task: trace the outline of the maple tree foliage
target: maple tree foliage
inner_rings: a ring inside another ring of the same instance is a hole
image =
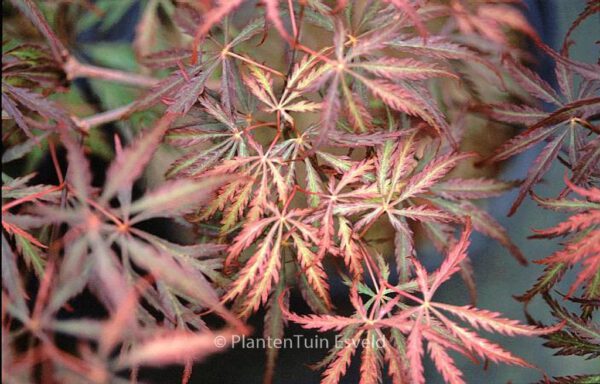
[[[389,366],[389,372],[394,382],[425,383],[422,356],[424,351],[422,342],[426,341],[429,354],[437,368],[447,382],[463,383],[462,375],[446,350],[455,351],[473,359],[478,356],[492,361],[525,366],[529,364],[497,345],[484,339],[450,319],[448,315],[458,318],[475,328],[511,335],[528,335],[552,333],[563,325],[554,328],[538,329],[520,324],[516,321],[503,318],[497,313],[468,306],[456,306],[432,301],[435,292],[443,283],[459,270],[459,263],[467,257],[468,239],[471,233],[469,220],[461,238],[453,245],[441,266],[431,274],[414,258],[415,279],[396,286],[388,284],[389,270],[373,272],[376,280],[374,289],[352,284],[350,298],[356,314],[351,317],[328,315],[315,315],[301,316],[285,311],[287,318],[305,327],[322,331],[337,330],[343,334],[342,347],[332,351],[332,356],[326,359],[327,366],[322,383],[337,383],[346,370],[358,346],[362,345],[362,356],[361,383],[378,383],[384,359]],[[359,295],[359,289],[369,297],[366,305]],[[404,357],[396,349],[400,344],[406,348]],[[386,336],[385,329],[395,330]],[[413,301],[416,305],[407,304],[406,299]],[[423,298],[415,297],[415,292],[419,292]],[[361,345],[361,340],[367,341]]]
[[[430,360],[446,383],[466,382],[454,356],[532,368],[532,364],[479,334],[480,330],[507,336],[544,337],[546,346],[564,354],[598,357],[598,325],[592,320],[600,299],[599,107],[600,65],[579,62],[568,55],[572,31],[600,9],[591,0],[574,23],[559,53],[542,43],[513,0],[258,1],[147,1],[136,29],[130,71],[90,65],[76,59],[76,45],[65,37],[92,20],[109,29],[129,10],[133,1],[63,2],[44,4],[30,0],[10,0],[18,22],[33,24],[41,38],[33,44],[13,35],[3,40],[2,69],[3,154],[2,247],[2,373],[8,382],[136,382],[140,368],[184,364],[182,383],[190,381],[193,363],[227,348],[235,336],[250,334],[249,318],[264,313],[263,337],[283,338],[289,321],[322,333],[337,332],[342,342],[314,367],[322,370],[322,383],[340,383],[353,361],[360,361],[360,383],[380,383],[386,373],[394,383],[425,383],[425,360]],[[557,322],[544,325],[528,313],[529,326],[476,306],[477,291],[468,249],[473,231],[499,242],[519,264],[538,263],[546,268],[534,286],[516,299],[526,303],[541,295]],[[518,187],[520,192],[508,215],[513,215],[529,194],[542,208],[573,213],[554,227],[534,230],[531,242],[566,237],[563,249],[541,259],[523,253],[499,222],[486,209],[486,201]],[[471,120],[527,127],[499,145],[492,154],[466,150]],[[500,180],[477,168],[510,159],[542,142],[544,146],[523,180]],[[525,65],[526,54],[514,44],[514,36],[532,39],[555,64],[558,91]],[[564,190],[556,197],[540,197],[533,189],[556,161],[567,168]],[[471,305],[446,304],[434,296],[447,281],[458,273],[469,290]],[[104,102],[99,109],[77,94],[77,78],[87,79]],[[577,271],[563,298],[581,306],[577,314],[552,296],[570,269]],[[425,240],[443,257],[435,271],[425,269],[419,249]],[[111,93],[94,81],[125,84],[133,97],[116,105]],[[97,302],[102,316],[82,317],[76,308],[81,297]],[[264,379],[267,384],[275,379],[278,349],[268,348]],[[337,289],[344,282],[353,313],[341,315]],[[298,294],[312,312],[301,314],[290,306],[290,296]],[[555,382],[586,382],[595,376],[578,375],[551,379]],[[42,157],[51,167],[50,177],[37,172]],[[154,231],[159,222],[183,236]],[[64,348],[63,337],[78,340],[77,348]],[[31,348],[23,351],[23,338]]]

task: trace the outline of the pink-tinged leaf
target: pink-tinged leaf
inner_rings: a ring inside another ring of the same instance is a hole
[[[593,186],[587,189],[578,186],[572,183],[566,176],[564,180],[569,189],[582,196],[585,197],[591,201],[596,203],[600,203],[600,188]]]
[[[567,264],[560,263],[549,265],[545,268],[543,274],[539,276],[535,283],[528,291],[521,295],[514,297],[519,301],[524,302],[528,302],[536,296],[537,294],[549,291],[562,277],[566,271],[567,267]]]
[[[369,54],[373,54],[384,49],[387,43],[396,38],[399,34],[398,32],[400,23],[390,23],[390,25],[379,29],[374,29],[362,35],[357,39],[352,39],[352,47],[346,54],[345,61],[350,64],[356,60],[353,60],[361,56],[365,56]]]
[[[384,77],[390,80],[424,80],[436,77],[448,77],[458,79],[458,76],[453,73],[439,67],[439,65],[416,60],[411,58],[401,59],[390,57],[385,57],[372,61],[368,61],[351,64],[350,67],[358,67],[368,71],[380,77]]]
[[[499,162],[522,152],[542,141],[553,134],[560,128],[557,124],[552,126],[544,127],[533,130],[529,129],[519,134],[506,142],[497,149],[493,155],[485,160],[486,163]]]
[[[246,329],[242,322],[225,308],[219,301],[218,295],[214,289],[202,274],[188,264],[182,264],[178,263],[169,255],[145,244],[138,240],[133,238],[128,238],[126,244],[128,250],[132,260],[139,266],[152,274],[156,279],[160,280],[176,291],[181,293],[194,300],[199,304],[212,309],[228,322],[241,330]]]
[[[526,105],[520,106],[509,104],[496,104],[494,105],[489,105],[474,108],[475,111],[480,111],[495,120],[506,123],[530,126],[547,117],[548,113],[533,107],[527,106]]]
[[[547,199],[539,197],[536,193],[531,192],[530,194],[532,198],[536,203],[542,207],[556,211],[566,210],[567,211],[576,211],[584,209],[600,209],[600,205],[596,203],[583,200],[568,199],[564,198],[560,199]],[[596,188],[598,196],[600,196],[600,189]]]
[[[345,374],[347,369],[351,362],[352,357],[355,353],[364,330],[358,330],[351,338],[343,340],[343,346],[336,354],[333,360],[323,374],[321,384],[338,384],[340,380]]]
[[[312,193],[307,195],[309,206],[314,207],[318,206],[321,200],[320,195],[323,191],[322,183],[317,172],[313,166],[311,160],[305,157],[304,162],[306,172],[305,181],[307,190]]]
[[[302,238],[295,233],[291,234],[300,264],[303,273],[315,293],[329,310],[332,306],[329,291],[329,286],[326,274],[321,263],[316,254],[312,252]]]
[[[243,3],[243,0],[219,0],[217,5],[216,5],[203,15],[203,19],[202,22],[195,31],[192,49],[192,64],[196,64],[198,60],[198,52],[200,44],[212,27],[221,21]]]
[[[323,332],[334,330],[339,331],[346,327],[361,324],[363,320],[356,318],[352,318],[334,315],[297,315],[288,311],[287,308],[283,308],[283,313],[287,319],[299,324],[306,329],[316,329]]]
[[[8,116],[14,120],[18,127],[20,127],[27,136],[31,139],[36,138],[31,131],[31,129],[26,121],[24,116],[17,106],[8,95],[2,92],[2,109]]]
[[[69,164],[67,177],[69,184],[71,184],[75,193],[80,200],[83,201],[91,195],[91,188],[92,176],[90,172],[89,162],[85,156],[82,148],[70,135],[65,126],[61,131],[61,140],[67,150],[67,157]]]
[[[340,250],[344,259],[344,261],[354,276],[357,276],[363,273],[362,261],[367,253],[365,248],[358,236],[351,227],[349,221],[344,218],[339,218],[339,224],[338,235],[340,238]]]
[[[600,231],[596,230],[588,233],[580,239],[575,238],[567,243],[564,248],[556,252],[550,256],[540,260],[536,260],[535,263],[540,264],[556,264],[554,263],[572,265],[583,260],[584,265],[588,262],[595,264],[597,263],[600,256]],[[584,270],[580,272],[579,278],[582,276],[591,277],[584,268]],[[597,272],[593,269],[593,273]]]
[[[21,280],[21,275],[17,266],[17,258],[15,254],[12,250],[3,232],[1,240],[2,242],[2,250],[1,254],[2,264],[2,285],[7,294],[7,298],[6,302],[11,304],[15,309],[14,311],[22,316],[24,321],[28,316],[29,310],[25,300],[27,296],[23,287],[23,283]],[[3,289],[3,299],[5,298]]]
[[[23,13],[34,25],[46,39],[50,47],[55,60],[61,64],[68,54],[68,51],[56,35],[53,30],[47,22],[43,14],[33,0],[11,0],[11,3]]]
[[[460,384],[465,383],[462,376],[462,372],[457,368],[452,358],[446,352],[443,346],[433,341],[428,341],[428,349],[431,357],[438,371],[439,371],[446,382],[452,384]]]
[[[462,260],[464,260],[467,256],[467,250],[470,244],[469,240],[472,230],[471,220],[467,220],[465,227],[460,239],[448,253],[446,257],[436,272],[434,280],[431,285],[430,291],[435,292],[440,286],[444,282],[460,269],[459,266]]]
[[[415,279],[419,289],[423,295],[425,300],[430,300],[435,292],[434,290],[430,289],[428,275],[426,269],[415,257],[412,261],[416,277]],[[403,311],[406,312],[411,312],[409,311]]]
[[[518,185],[518,181],[507,182],[493,179],[483,178],[461,179],[463,178],[453,178],[453,179],[436,183],[432,186],[432,190],[441,197],[451,200],[472,199],[478,199],[494,197],[508,191]]]
[[[373,118],[360,95],[351,91],[345,79],[342,79],[342,89],[345,99],[348,119],[356,132],[365,132],[372,131],[373,126],[372,123]],[[332,132],[338,136],[341,134],[336,131]]]
[[[244,76],[244,82],[255,96],[266,105],[276,110],[277,108],[278,102],[273,90],[272,80],[270,74],[255,66],[250,66],[251,75]]]
[[[549,334],[558,331],[564,324],[559,324],[553,327],[543,328],[537,328],[532,326],[522,325],[518,321],[504,318],[499,313],[476,308],[471,306],[457,306],[440,303],[432,303],[433,306],[449,312],[468,323],[475,328],[480,328],[488,332],[496,332],[510,336],[519,335],[529,336]]]
[[[338,95],[338,88],[342,74],[335,74],[329,85],[329,88],[325,97],[322,103],[321,121],[321,125],[318,137],[316,139],[313,144],[313,150],[318,148],[327,142],[330,132],[334,131],[336,127],[340,106],[340,101]]]
[[[228,116],[233,116],[236,103],[239,97],[236,91],[236,81],[239,77],[237,71],[236,63],[225,55],[222,59],[221,87],[222,93],[221,98],[224,110]],[[243,99],[246,95],[240,95]]]
[[[231,176],[212,176],[198,180],[182,180],[168,181],[155,190],[148,193],[143,197],[132,204],[129,212],[134,215],[139,214],[132,221],[132,223],[141,221],[156,217],[171,217],[186,211],[193,207],[197,207],[210,199],[215,191],[226,182],[231,179]]]
[[[461,201],[459,204],[438,199],[430,199],[433,203],[451,212],[456,215],[466,215],[470,217],[475,230],[497,241],[509,251],[517,261],[523,265],[527,265],[527,260],[518,247],[514,244],[506,231],[494,217],[484,210],[469,201]]]
[[[102,355],[108,356],[112,350],[118,343],[125,333],[131,331],[132,327],[135,327],[136,309],[138,302],[138,294],[133,288],[127,295],[125,299],[113,314],[111,318],[104,324],[99,341],[100,339],[99,349]]]
[[[267,306],[267,310],[265,314],[263,336],[267,341],[270,337],[271,340],[283,339],[284,335],[285,327],[287,323],[280,305],[279,306],[280,295],[284,308],[289,307],[289,294],[285,290],[285,279],[281,278],[276,289],[272,293]],[[267,360],[263,382],[265,384],[272,383],[275,369],[275,365],[279,352],[278,348],[266,348]]]
[[[397,269],[399,282],[403,283],[408,281],[411,273],[411,260],[414,256],[415,251],[414,246],[413,234],[406,222],[402,217],[391,222],[396,230],[394,239],[396,268]]]
[[[535,367],[519,357],[515,356],[498,345],[491,342],[479,336],[475,333],[457,326],[440,313],[439,317],[442,322],[452,333],[452,334],[463,342],[466,348],[483,358],[486,358],[494,362],[500,362],[513,365],[517,365],[525,367],[533,368]]]
[[[577,262],[582,259],[584,260],[581,263],[582,269],[575,281],[569,288],[566,297],[568,298],[573,296],[577,289],[585,283],[587,286],[586,291],[586,295],[589,295],[589,292],[593,292],[597,287],[596,279],[600,268],[600,231],[594,231],[578,244],[576,249],[570,249],[567,246],[565,250],[567,252],[571,251],[572,255],[571,256],[572,262]]]
[[[214,258],[218,254],[226,249],[226,245],[222,244],[206,243],[198,243],[191,245],[182,245],[170,242],[161,238],[140,230],[133,228],[132,231],[135,235],[145,240],[151,244],[157,249],[162,250],[175,257],[180,257],[183,259],[188,259],[192,258],[198,260]]]
[[[560,63],[556,63],[555,74],[560,91],[565,97],[568,102],[572,102],[574,98],[572,86],[573,82],[573,74],[564,64]]]
[[[63,124],[72,128],[74,125],[71,119],[65,110],[54,101],[49,99],[41,94],[32,92],[29,89],[13,86],[5,82],[3,85],[3,95],[6,94],[10,96],[10,98],[2,98],[9,102],[8,107],[13,106],[20,115],[20,113],[14,104],[10,103],[10,99],[12,99],[24,106],[28,109],[35,112],[48,119],[54,120],[58,123]],[[27,122],[23,121],[24,126],[27,126]],[[19,117],[14,115],[13,118],[17,119]]]
[[[573,164],[572,168],[573,172],[571,179],[572,183],[576,184],[580,184],[586,180],[590,179],[593,173],[600,165],[600,135],[593,140],[587,143],[584,147],[579,150],[581,154],[579,160]]]
[[[413,220],[422,221],[428,221],[449,222],[458,220],[454,215],[451,215],[443,211],[437,209],[422,205],[418,206],[412,206],[407,208],[401,209],[391,209],[387,211],[393,215],[406,217]]]
[[[422,360],[424,352],[421,331],[420,318],[417,318],[407,340],[407,350],[406,354],[409,364],[409,376],[411,379],[411,383],[416,384],[425,384],[424,370]]]
[[[532,230],[537,234],[532,238],[551,238],[566,235],[570,233],[575,233],[582,232],[584,229],[592,227],[595,225],[600,225],[600,209],[596,209],[570,216],[568,219],[551,228],[542,230]]]
[[[563,141],[566,136],[568,131],[565,130],[562,134],[560,134],[549,143],[544,148],[536,158],[532,167],[529,169],[527,177],[523,184],[521,185],[518,196],[511,207],[508,215],[512,216],[525,198],[528,192],[541,178],[548,170],[556,157],[562,145]]]
[[[408,0],[384,0],[393,5],[399,10],[407,14],[407,15],[425,42],[429,35],[428,30],[419,16],[413,4]]]
[[[210,332],[196,333],[184,331],[173,331],[167,332],[141,344],[133,347],[126,355],[121,358],[119,362],[121,367],[128,367],[144,365],[159,366],[163,366],[171,364],[184,364],[191,360],[198,362],[202,360],[211,354],[222,352],[233,342],[236,332],[228,330],[217,332]]]
[[[309,113],[318,111],[321,107],[321,104],[319,103],[303,100],[286,105],[285,106],[285,111],[290,112]]]
[[[420,172],[411,178],[401,194],[401,199],[406,199],[421,193],[425,192],[454,168],[459,161],[477,156],[473,153],[463,153],[459,154],[451,153],[437,158],[437,159],[429,164]]]
[[[281,238],[278,233],[281,229],[277,225],[273,225],[265,237],[261,242],[252,257],[247,262],[234,282],[223,298],[225,300],[230,300],[242,294],[249,286],[256,286],[255,281],[264,276],[266,266],[274,259],[280,259],[279,249]],[[231,247],[228,254],[227,263],[234,258],[240,247]],[[250,239],[261,234],[262,231],[254,230],[244,235],[244,239]],[[269,224],[266,222],[262,222],[261,226]],[[264,280],[262,284],[268,284]],[[270,279],[274,276],[267,276]],[[242,244],[240,241],[236,244]]]
[[[553,49],[547,45],[537,36],[532,36],[532,38],[538,47],[539,47],[547,54],[555,60],[569,67],[571,71],[579,74],[586,79],[591,80],[600,80],[600,65],[594,64],[583,63],[569,58],[561,55]]]
[[[131,188],[132,183],[139,177],[160,143],[164,134],[177,116],[174,114],[167,113],[161,118],[149,132],[144,132],[142,136],[127,148],[123,152],[110,166],[107,172],[106,181],[101,198],[102,201],[107,201],[116,194],[118,190],[126,188]]]
[[[100,224],[98,218],[90,219],[90,221],[97,221],[99,222],[88,226],[86,234],[87,241],[91,250],[90,255],[93,259],[93,269],[91,273],[91,278],[105,294],[100,297],[106,306],[113,311],[121,305],[125,301],[128,285],[123,268],[119,262],[115,253],[104,240],[99,232],[99,228]]]
[[[167,113],[183,115],[187,114],[193,105],[197,102],[200,95],[204,92],[205,84],[207,80],[219,63],[218,61],[215,61],[203,71],[187,80],[180,88],[177,93],[172,104],[171,103],[167,109]]]
[[[381,373],[382,359],[381,352],[378,347],[379,342],[377,333],[372,330],[368,330],[365,340],[366,345],[364,346],[361,358],[360,379],[360,384],[379,384]]]
[[[545,118],[530,126],[527,132],[535,130],[542,127],[560,124],[565,122],[575,117],[582,117],[592,116],[600,112],[600,97],[592,97],[590,98],[586,98],[574,101],[558,109],[551,113]],[[593,130],[598,134],[598,130],[591,125],[587,125]]]
[[[131,108],[131,112],[145,110],[156,105],[168,97],[172,96],[186,84],[186,80],[181,71],[174,71],[167,77],[163,79],[151,88],[141,97],[134,102]],[[189,72],[187,76],[195,76],[201,71],[201,66]]]
[[[538,99],[554,104],[561,107],[563,104],[560,98],[553,88],[536,73],[513,60],[509,58],[506,58],[505,63],[509,72],[515,81],[526,91]]]
[[[422,39],[415,38],[409,39],[396,39],[386,44],[402,52],[406,52],[418,56],[425,56],[437,59],[455,59],[464,61],[466,63],[477,63],[482,65],[495,74],[499,84],[506,88],[501,73],[496,64],[482,57],[479,53],[472,51],[465,47],[449,41],[444,37],[429,37],[425,43]]]
[[[319,314],[325,314],[330,312],[330,310],[314,291],[304,275],[300,274],[298,277],[298,288],[304,301],[314,313]]]
[[[397,347],[393,345],[386,339],[384,345],[384,358],[388,366],[388,374],[392,379],[392,384],[399,384],[406,383],[408,379],[406,377],[404,370],[403,355],[402,357]],[[393,336],[397,331],[393,329],[391,332]]]
[[[442,114],[434,105],[430,104],[420,95],[415,91],[401,85],[378,79],[369,79],[360,75],[355,74],[356,78],[366,85],[373,95],[380,99],[386,104],[394,109],[422,119],[433,127],[437,131],[439,135],[449,140],[453,147],[456,147],[456,142],[451,133],[448,125]]]
[[[277,218],[269,217],[247,224],[235,239],[233,244],[230,247],[228,251],[227,263],[237,259],[237,258],[242,252],[245,249],[252,245],[258,237],[262,234],[266,227],[275,222]]]

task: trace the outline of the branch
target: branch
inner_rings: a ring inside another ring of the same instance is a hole
[[[108,111],[103,112],[84,118],[71,117],[73,120],[80,129],[85,132],[89,131],[93,127],[104,124],[120,120],[125,116],[131,112],[131,108],[135,103],[131,103]]]
[[[64,70],[69,80],[82,77],[91,78],[96,78],[146,88],[150,88],[158,83],[157,79],[139,74],[131,73],[113,69],[94,66],[80,63],[78,60],[71,56],[70,56],[64,65]]]

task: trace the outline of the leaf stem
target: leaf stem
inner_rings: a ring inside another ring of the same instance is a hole
[[[261,64],[253,60],[237,54],[231,51],[228,50],[224,53],[227,55],[248,63],[264,70],[274,74],[280,77],[285,77],[285,75],[281,72],[264,65]]]

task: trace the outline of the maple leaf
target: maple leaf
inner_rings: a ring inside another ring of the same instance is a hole
[[[13,236],[20,254],[23,256],[27,267],[32,268],[39,277],[43,274],[45,259],[45,250],[48,246],[40,241],[29,232],[32,230],[40,227],[44,224],[34,215],[22,212],[14,212],[18,209],[28,205],[43,202],[55,204],[60,200],[60,194],[61,186],[38,185],[28,186],[28,183],[36,174],[31,174],[25,177],[11,180],[5,175],[8,180],[2,187],[3,198],[2,211],[2,226],[6,233]]]
[[[182,126],[171,128],[166,135],[166,140],[175,147],[188,149],[188,153],[176,160],[166,173],[166,177],[194,177],[215,166],[220,161],[248,155],[248,145],[245,139],[244,127],[246,128],[245,119],[237,114],[231,117],[224,111],[220,105],[212,101],[207,97],[200,97],[200,103],[207,116]],[[209,148],[201,148],[208,143],[210,144]]]
[[[306,209],[280,209],[271,203],[266,203],[267,216],[261,219],[247,223],[243,229],[235,238],[233,244],[229,247],[226,262],[226,267],[239,259],[240,254],[263,235],[251,257],[247,260],[229,289],[223,299],[230,300],[239,297],[239,311],[242,316],[246,316],[257,310],[260,305],[265,302],[272,291],[273,284],[278,282],[282,278],[281,273],[286,248],[290,248],[290,253],[296,255],[297,267],[306,278],[309,285],[326,307],[332,307],[328,292],[329,286],[326,279],[326,275],[321,262],[311,248],[319,242],[316,229],[304,221],[310,210]]]
[[[244,80],[250,90],[260,101],[266,105],[265,110],[270,113],[276,113],[278,117],[278,122],[281,117],[292,124],[293,120],[289,112],[314,112],[320,109],[320,104],[306,100],[297,100],[301,95],[302,91],[306,89],[310,84],[320,76],[319,71],[310,71],[316,61],[312,58],[300,62],[287,80],[287,85],[280,97],[276,97],[270,75],[257,67],[250,65],[251,75],[245,77]]]
[[[448,231],[444,227],[466,213],[472,218],[475,229],[495,239],[508,248],[521,263],[526,263],[524,256],[510,240],[504,229],[490,216],[465,199],[470,198],[490,197],[512,188],[512,183],[497,183],[490,180],[479,184],[480,191],[476,192],[469,187],[475,182],[456,179],[441,183],[441,187],[435,187],[459,161],[474,156],[468,153],[453,153],[433,158],[431,162],[420,170],[419,163],[414,157],[415,139],[409,138],[396,144],[388,140],[379,151],[376,160],[377,181],[365,189],[373,195],[369,197],[365,195],[349,203],[341,204],[338,210],[347,214],[362,213],[362,218],[356,222],[355,228],[363,233],[381,216],[386,216],[397,232],[396,243],[403,245],[397,248],[396,258],[399,266],[405,264],[402,260],[413,254],[412,234],[406,219],[418,221],[428,229],[428,233],[441,251],[448,247]],[[470,192],[451,194],[444,192],[445,182]],[[436,196],[447,197],[442,199]]]
[[[517,63],[513,59],[505,58],[505,65],[517,83],[531,96],[556,106],[553,112],[545,112],[540,109],[508,106],[492,106],[491,116],[498,120],[510,123],[519,121],[527,124],[528,128],[499,147],[493,155],[485,161],[490,162],[499,162],[522,152],[543,141],[547,142],[534,161],[533,165],[528,171],[527,177],[520,187],[519,193],[508,214],[513,215],[528,193],[550,168],[552,163],[563,151],[563,146],[568,142],[566,152],[569,159],[564,163],[575,172],[571,181],[580,184],[592,173],[600,155],[600,142],[597,129],[588,121],[600,111],[600,98],[596,97],[597,88],[591,80],[578,90],[574,88],[574,70],[568,65],[560,62],[556,63],[556,74],[561,92],[561,96],[546,82],[533,72]]]
[[[552,298],[549,293],[545,293],[541,296],[548,305],[554,318],[565,322],[564,328],[554,333],[541,336],[548,341],[544,345],[545,347],[556,349],[556,355],[570,355],[585,356],[590,359],[600,357],[600,345],[599,341],[600,329],[594,320],[586,315],[578,316],[565,308]],[[529,322],[538,326],[544,325],[528,316]]]
[[[58,279],[59,283],[58,294],[48,307],[48,314],[58,310],[69,298],[78,293],[87,284],[96,281],[110,293],[102,298],[109,309],[117,308],[123,302],[128,280],[139,278],[139,272],[132,268],[133,263],[153,274],[159,280],[159,288],[168,291],[169,300],[160,300],[158,291],[148,290],[147,297],[158,296],[151,300],[159,309],[178,314],[172,321],[180,324],[189,310],[174,295],[180,295],[201,305],[212,306],[224,317],[236,324],[240,323],[218,304],[218,297],[204,276],[213,274],[210,262],[193,259],[202,256],[215,255],[222,247],[209,244],[204,245],[184,246],[172,243],[136,228],[137,224],[150,219],[162,217],[168,218],[185,212],[210,197],[210,193],[225,181],[224,177],[199,180],[177,180],[166,183],[157,189],[132,202],[131,188],[160,142],[160,138],[173,118],[168,115],[129,147],[123,150],[117,145],[118,155],[107,171],[107,180],[97,200],[93,191],[87,161],[80,148],[66,132],[61,135],[72,165],[67,176],[72,197],[69,208],[60,211],[50,206],[39,208],[46,221],[67,223],[70,227],[66,234],[65,257]],[[110,202],[115,196],[119,203],[119,208],[113,207]],[[202,292],[195,290],[199,285],[204,286]],[[120,249],[119,253],[115,253],[114,247]],[[199,325],[193,319],[192,324]]]
[[[569,236],[569,240],[565,244],[564,248],[543,259],[534,262],[545,265],[551,270],[554,265],[561,270],[574,264],[581,263],[582,269],[570,287],[566,297],[571,296],[581,284],[586,284],[584,298],[591,300],[599,300],[600,287],[596,277],[600,268],[600,189],[593,187],[589,189],[580,188],[565,178],[568,188],[588,200],[550,199],[543,199],[533,196],[539,205],[545,208],[555,210],[566,210],[574,212],[568,219],[551,228],[543,230],[534,230],[535,234],[532,238],[552,238],[560,236]],[[533,289],[537,291],[541,288],[538,283]],[[543,291],[547,291],[550,287],[546,286]],[[552,284],[557,283],[555,278]]]
[[[350,317],[331,315],[297,315],[284,309],[286,317],[308,329],[316,329],[322,332],[333,330],[341,332],[343,342],[342,346],[335,348],[324,362],[327,367],[323,374],[322,383],[338,383],[359,346],[362,346],[361,382],[374,382],[373,369],[377,372],[383,363],[383,354],[390,365],[389,372],[394,382],[403,382],[405,375],[412,383],[424,383],[422,359],[424,340],[428,343],[428,349],[434,363],[446,382],[461,383],[465,381],[446,350],[453,350],[471,359],[479,357],[493,361],[530,367],[530,364],[454,321],[451,317],[459,319],[474,328],[511,336],[517,335],[532,336],[554,332],[564,325],[541,329],[520,324],[516,321],[503,318],[497,313],[468,306],[458,306],[433,301],[434,295],[441,285],[460,269],[459,264],[465,259],[471,231],[470,222],[466,227],[461,237],[450,250],[441,265],[435,272],[428,274],[416,259],[412,259],[416,277],[408,284],[394,286],[386,282],[383,273],[375,283],[379,285],[372,294],[373,298],[364,304],[355,285],[351,286],[350,300],[356,312]],[[393,333],[384,333],[388,329],[393,329],[400,333],[401,343],[406,345],[405,357],[401,357],[394,342]],[[401,302],[403,298],[412,301],[415,305],[408,305]],[[414,295],[416,289],[422,294],[422,299]]]
[[[257,64],[252,60],[235,52],[236,47],[253,38],[260,32],[261,23],[257,19],[247,24],[237,35],[230,39],[229,30],[225,24],[223,42],[211,38],[212,46],[205,44],[207,52],[202,57],[202,61],[198,63],[194,60],[198,52],[195,47],[191,53],[192,59],[191,65],[186,65],[183,59],[191,56],[189,51],[180,49],[163,51],[151,55],[144,60],[147,65],[161,67],[178,67],[178,70],[174,71],[167,77],[155,85],[149,92],[134,103],[132,110],[143,110],[162,102],[169,105],[169,111],[175,113],[186,114],[205,91],[207,81],[220,66],[222,72],[221,81],[222,108],[231,119],[236,101],[243,102],[249,110],[246,91],[238,85],[241,83],[237,62],[242,61]]]
[[[219,4],[213,7],[204,15],[202,23],[197,28],[194,34],[194,37],[192,49],[192,64],[196,64],[198,60],[198,48],[201,42],[213,26],[218,23],[243,3],[243,0],[234,0],[232,1],[220,1]]]
[[[320,193],[318,211],[311,218],[320,222],[319,237],[319,248],[318,257],[323,258],[326,252],[331,252],[334,248],[334,225],[337,217],[339,228],[340,249],[344,255],[344,259],[353,274],[357,275],[362,273],[361,258],[364,247],[360,245],[360,241],[355,234],[355,230],[344,217],[344,204],[351,203],[353,199],[373,197],[374,194],[360,189],[344,190],[349,186],[357,182],[373,169],[373,161],[363,161],[354,165],[345,172],[337,183],[333,177],[330,179],[325,192]],[[316,178],[313,181],[314,186],[308,186],[312,193],[323,190]],[[312,165],[308,161],[307,165],[308,169],[312,169]]]
[[[217,211],[224,211],[221,231],[224,233],[231,229],[244,214],[245,209],[250,206],[249,210],[245,215],[248,221],[254,221],[260,218],[266,208],[266,204],[276,196],[282,201],[286,201],[288,194],[292,187],[286,181],[284,176],[285,160],[276,154],[271,146],[266,150],[249,136],[246,137],[250,148],[257,154],[241,157],[236,157],[230,160],[225,160],[217,166],[202,175],[206,176],[236,174],[236,179],[226,184],[222,189],[217,199],[210,203],[202,214],[200,220],[213,216]],[[271,194],[274,187],[277,195]],[[228,208],[224,207],[229,203]]]
[[[217,254],[225,248],[215,244],[201,243],[186,246],[173,243],[137,228],[138,224],[151,219],[180,216],[210,198],[212,192],[227,180],[227,176],[194,180],[184,179],[169,181],[132,202],[132,187],[158,146],[163,135],[175,117],[168,114],[125,150],[116,139],[116,158],[108,168],[105,185],[99,193],[93,186],[88,162],[81,147],[64,127],[60,132],[70,166],[66,176],[58,175],[62,185],[55,187],[26,187],[29,178],[12,180],[3,187],[9,200],[2,208],[7,213],[21,205],[35,203],[34,215],[11,218],[3,216],[3,225],[8,232],[24,238],[16,241],[17,245],[29,244],[30,249],[21,253],[31,255],[35,248],[47,247],[20,229],[55,223],[67,223],[67,230],[62,239],[64,249],[61,259],[56,258],[57,247],[41,276],[40,289],[44,294],[38,294],[33,310],[28,309],[16,257],[3,233],[2,239],[3,261],[12,277],[3,274],[3,288],[11,302],[9,313],[19,319],[26,330],[42,340],[54,363],[67,365],[69,370],[86,377],[111,377],[110,381],[121,382],[111,370],[138,364],[185,363],[215,351],[212,333],[197,334],[207,327],[197,313],[208,308],[215,311],[231,325],[223,334],[248,332],[241,322],[219,303],[219,298],[208,278],[216,284],[227,284],[217,271],[223,265]],[[87,319],[55,321],[56,314],[87,287],[93,291],[112,317],[103,322]],[[69,357],[46,340],[45,331],[64,333],[82,339],[96,340],[99,349],[97,360]],[[142,294],[145,304],[165,315],[159,321],[139,301],[131,282],[145,282],[144,273],[149,273],[154,280],[152,285],[145,284]],[[144,332],[164,332],[163,342],[172,346],[167,355],[156,343],[148,343],[139,336]],[[134,347],[111,368],[97,368],[97,362],[112,360],[111,351],[119,345],[125,350]],[[184,354],[180,345],[174,342],[182,337],[194,341]],[[59,209],[57,202],[64,184],[67,189],[65,207]],[[123,332],[128,327],[132,334]]]
[[[446,120],[434,104],[430,103],[427,90],[419,86],[417,81],[442,76],[455,77],[452,73],[438,66],[413,59],[377,58],[372,57],[376,50],[382,48],[386,41],[393,40],[398,34],[396,22],[388,22],[375,31],[368,31],[356,37],[351,36],[351,47],[346,51],[346,29],[340,20],[336,19],[334,33],[333,59],[323,55],[324,51],[317,55],[324,63],[325,68],[317,84],[330,83],[322,104],[321,133],[314,147],[319,146],[334,129],[339,111],[339,89],[341,86],[350,117],[359,131],[365,131],[367,114],[359,99],[355,99],[352,87],[364,86],[377,98],[393,109],[423,119],[439,133],[455,145],[455,141],[450,132]],[[371,78],[367,73],[371,73],[376,78]],[[347,77],[355,81],[351,84]]]

